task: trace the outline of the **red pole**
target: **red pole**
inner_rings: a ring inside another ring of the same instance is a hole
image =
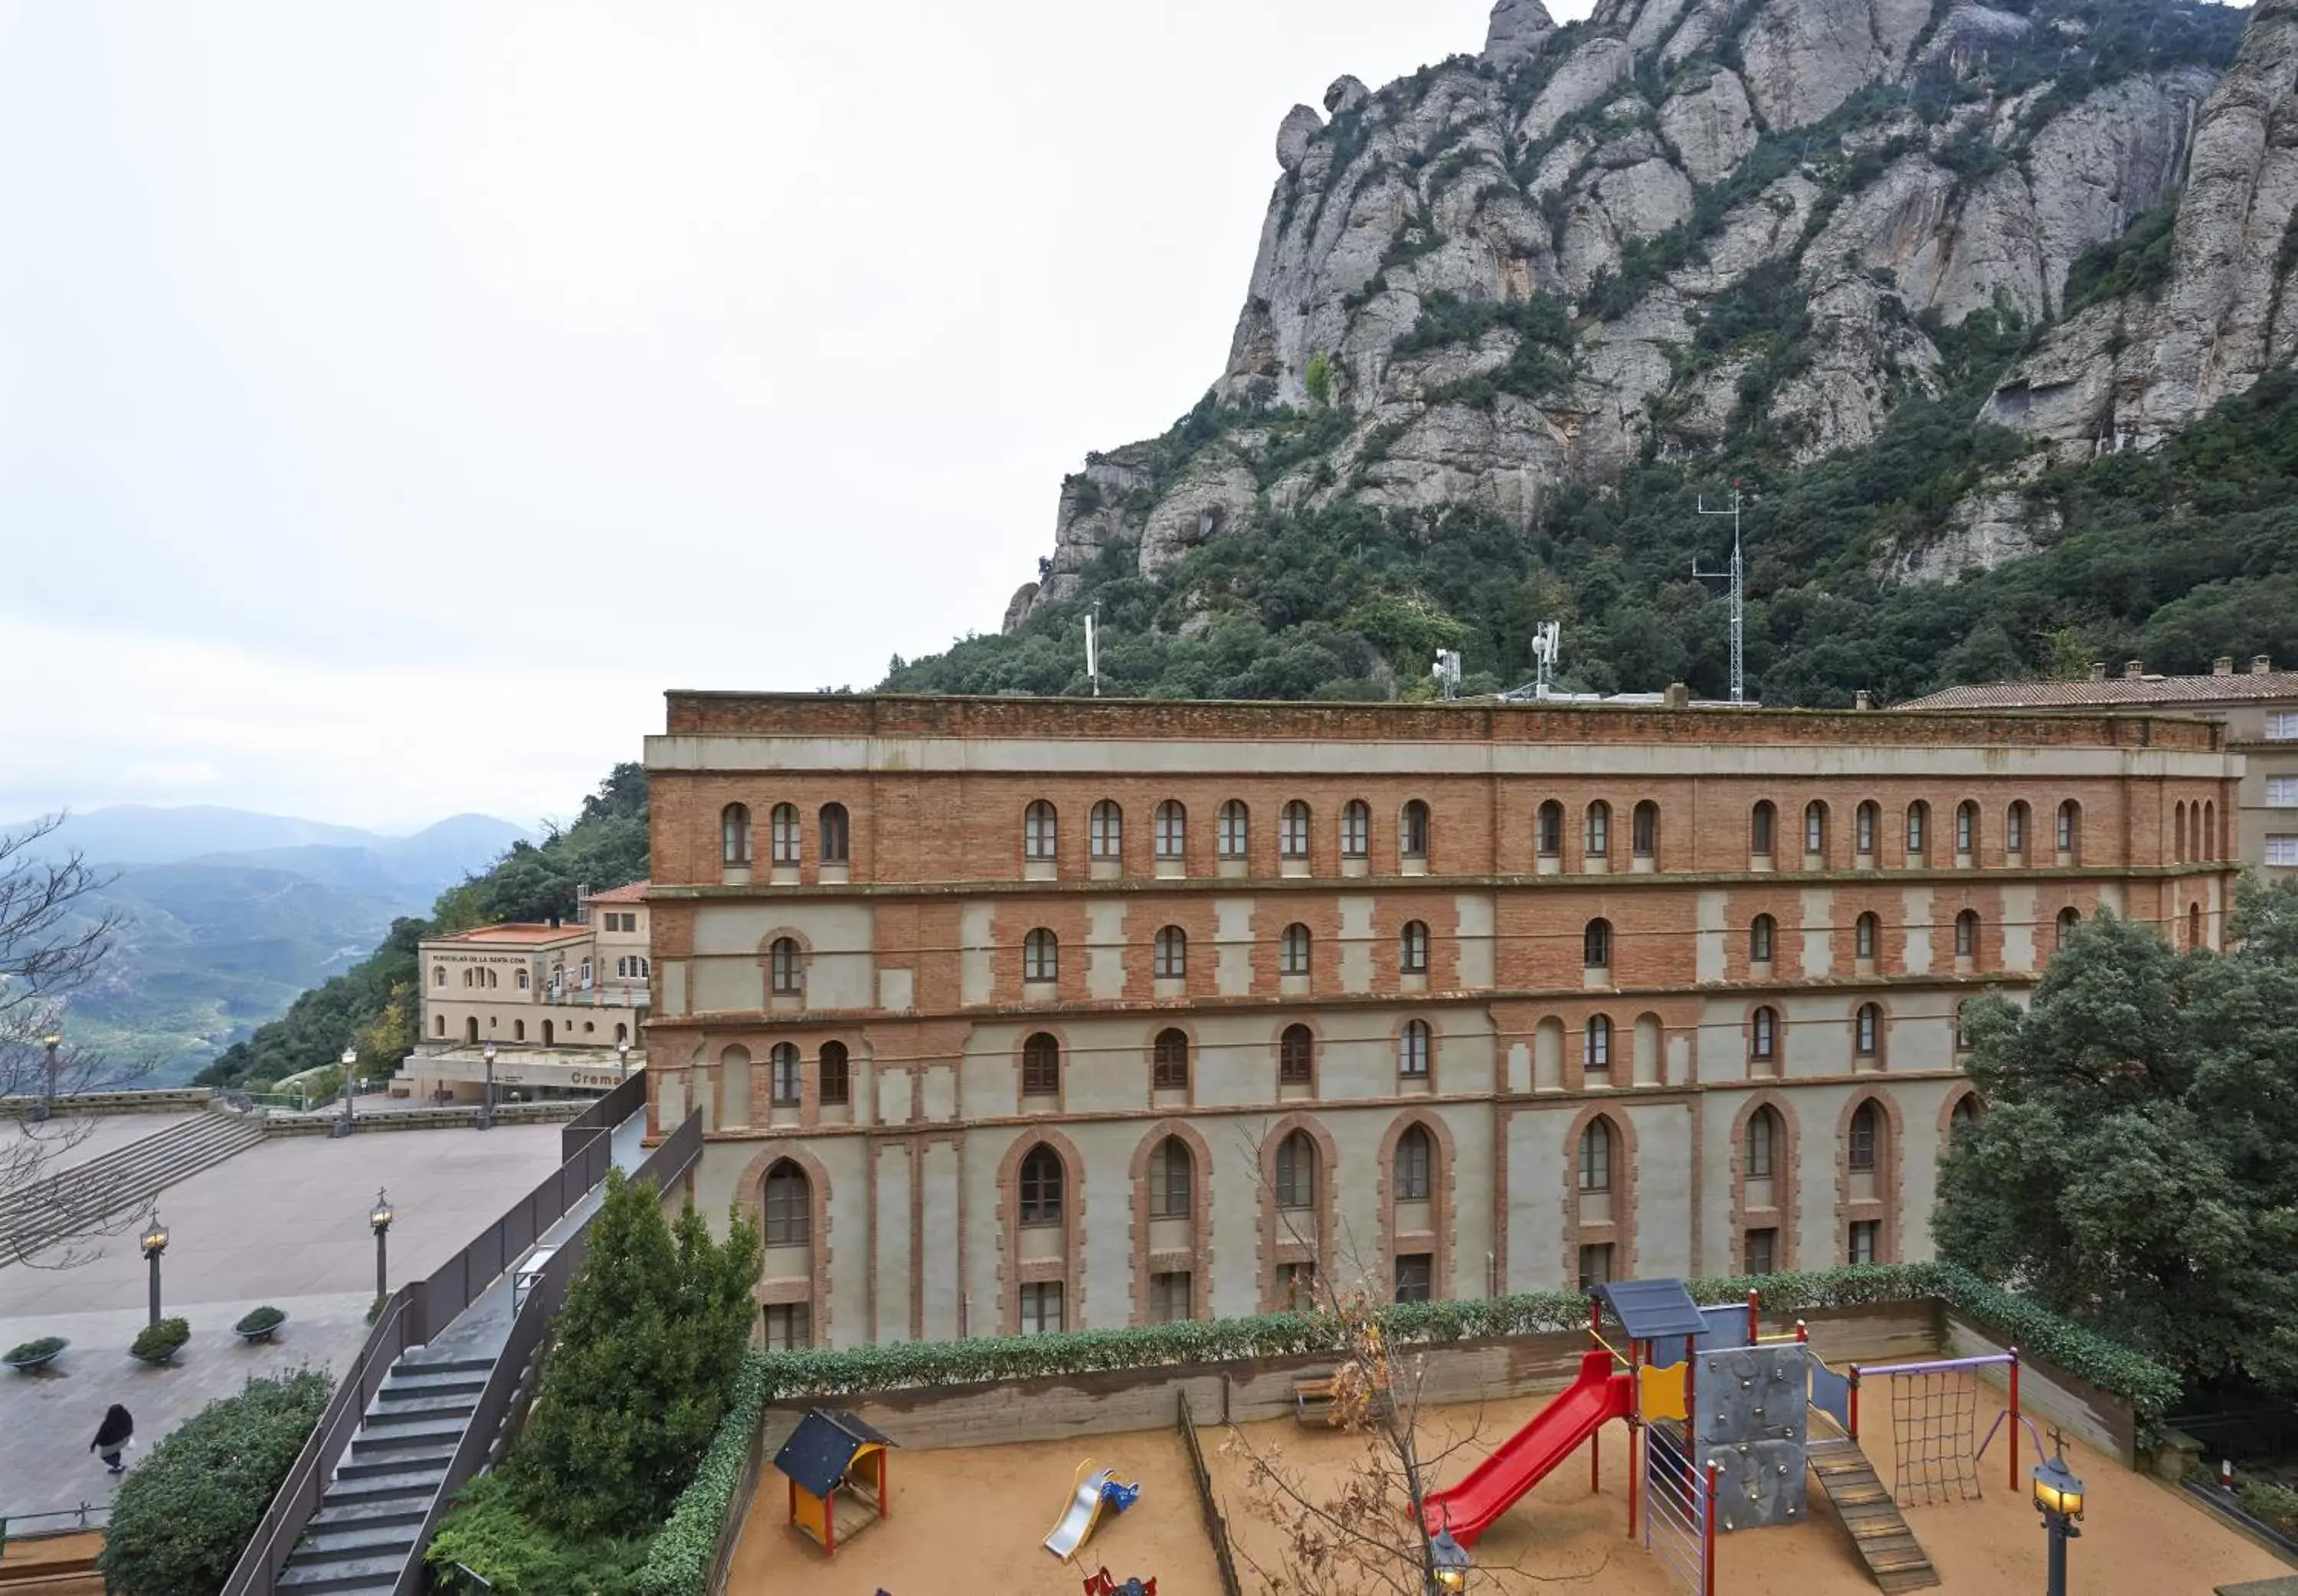
[[[1591,1494],[1599,1493],[1600,1487],[1600,1429],[1591,1432],[1590,1438],[1591,1463]]]
[[[1591,1297],[1590,1324],[1590,1331],[1592,1347],[1600,1342],[1602,1311],[1601,1301]]]
[[[1856,1443],[1859,1437],[1859,1395],[1861,1381],[1859,1367],[1856,1363],[1850,1365],[1847,1377],[1848,1393],[1848,1411],[1850,1439]]]
[[[1750,1288],[1747,1294],[1748,1304],[1748,1344],[1751,1347],[1757,1345],[1760,1339],[1760,1295],[1757,1288]]]
[[[2020,1489],[2019,1470],[2019,1438],[2021,1414],[2020,1379],[2020,1359],[2018,1351],[2015,1346],[2010,1348],[2008,1435],[2009,1442],[2009,1488],[2015,1497]]]
[[[1806,1321],[1798,1319],[1795,1326],[1796,1339],[1799,1344],[1808,1344],[1807,1327]]]
[[[1702,1596],[1714,1596],[1715,1586],[1715,1513],[1717,1496],[1717,1467],[1712,1460],[1706,1466],[1705,1490],[1705,1508],[1702,1534]]]

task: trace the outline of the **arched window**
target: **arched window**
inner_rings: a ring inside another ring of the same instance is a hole
[[[1560,856],[1564,811],[1561,803],[1552,799],[1541,804],[1536,815],[1536,850],[1539,857],[1550,858]]]
[[[2056,848],[2059,853],[2073,856],[2079,852],[2080,833],[2080,813],[2079,805],[2070,798],[2059,805],[2056,822]]]
[[[2187,807],[2181,800],[2174,806],[2174,834],[2172,857],[2174,862],[2185,863],[2188,856],[2187,822]]]
[[[2061,908],[2055,918],[2055,931],[2054,950],[2066,947],[2080,922],[2080,913],[2071,906]]]
[[[1949,1123],[1950,1139],[1965,1129],[1977,1123],[1981,1116],[1981,1105],[1977,1093],[1970,1091],[1958,1099],[1951,1111]]]
[[[1177,1028],[1167,1028],[1157,1034],[1153,1044],[1153,1089],[1158,1091],[1186,1091],[1189,1087],[1189,1041],[1186,1033]]]
[[[1058,831],[1057,811],[1052,803],[1041,799],[1033,801],[1026,806],[1024,817],[1024,857],[1032,862],[1054,861],[1057,856]]]
[[[1908,806],[1905,814],[1905,852],[1911,858],[1923,855],[1927,846],[1929,811],[1927,803],[1918,799]]]
[[[1825,803],[1814,799],[1806,805],[1804,815],[1804,848],[1806,854],[1823,854],[1826,850],[1828,810]]]
[[[1758,856],[1770,856],[1774,850],[1777,814],[1775,806],[1769,800],[1762,800],[1752,807],[1750,822],[1750,853]]]
[[[1432,1192],[1433,1143],[1426,1129],[1417,1124],[1408,1128],[1400,1137],[1395,1146],[1393,1199],[1399,1202],[1428,1201]]]
[[[1750,1118],[1747,1125],[1744,1168],[1744,1174],[1749,1179],[1768,1179],[1773,1177],[1780,1138],[1778,1118],[1769,1107],[1760,1107]]]
[[[801,1169],[787,1158],[773,1164],[765,1175],[764,1195],[764,1245],[768,1247],[800,1246],[811,1244],[811,1210],[809,1184]]]
[[[1277,1206],[1285,1209],[1306,1209],[1315,1205],[1317,1178],[1317,1153],[1314,1143],[1305,1131],[1297,1129],[1289,1134],[1278,1146],[1276,1161],[1276,1195]]]
[[[1401,929],[1399,942],[1399,966],[1401,975],[1426,975],[1429,965],[1429,934],[1425,923],[1417,920],[1407,922]]]
[[[466,988],[474,987],[475,983],[475,971],[467,968],[461,972],[461,983]]]
[[[769,1051],[771,1102],[777,1107],[797,1107],[802,1103],[802,1070],[800,1051],[795,1044],[784,1042],[776,1045]]]
[[[436,988],[444,988],[447,984],[447,976],[444,965],[434,965],[433,971],[433,985]]]
[[[1400,853],[1402,858],[1425,860],[1429,856],[1431,838],[1430,811],[1426,802],[1415,798],[1403,806],[1401,817]]]
[[[1873,913],[1862,913],[1855,921],[1855,959],[1871,961],[1877,959],[1880,937],[1880,920]]]
[[[1585,855],[1591,859],[1606,858],[1608,854],[1610,812],[1608,803],[1599,800],[1589,804],[1585,813],[1583,839]]]
[[[798,944],[792,938],[775,939],[770,948],[771,988],[775,996],[801,996],[804,990],[804,963]]]
[[[2205,803],[2203,807],[2203,838],[2199,849],[2199,857],[2205,861],[2215,861],[2219,848],[2219,837],[2215,815],[2215,800]]]
[[[1632,853],[1636,858],[1652,858],[1656,856],[1659,813],[1657,804],[1649,800],[1643,800],[1635,805],[1632,812]]]
[[[1089,853],[1092,859],[1114,861],[1121,858],[1123,826],[1121,807],[1113,801],[1103,800],[1095,804],[1089,815]]]
[[[1588,1071],[1608,1072],[1611,1064],[1612,1023],[1608,1015],[1599,1013],[1590,1017],[1583,1031],[1583,1068]]]
[[[1368,857],[1369,850],[1369,807],[1362,800],[1352,800],[1343,806],[1341,827],[1341,854],[1343,858],[1362,859]]]
[[[1314,1038],[1308,1027],[1296,1023],[1286,1028],[1280,1037],[1278,1079],[1280,1086],[1309,1086],[1313,1080]]]
[[[847,811],[842,804],[833,802],[822,806],[818,814],[818,829],[822,862],[826,864],[845,864],[849,861],[850,829]]]
[[[1244,860],[1249,855],[1249,809],[1241,800],[1230,799],[1222,804],[1217,815],[1217,854],[1223,860]]]
[[[1310,814],[1308,805],[1299,800],[1291,800],[1280,809],[1279,828],[1279,853],[1282,859],[1300,861],[1309,859],[1310,842]]]
[[[1286,976],[1308,976],[1311,972],[1312,935],[1305,924],[1295,922],[1285,927],[1280,941],[1280,974]]]
[[[1611,963],[1612,947],[1612,928],[1608,921],[1600,918],[1588,922],[1583,933],[1583,965],[1591,969],[1608,968]]]
[[[1028,932],[1024,939],[1023,955],[1023,977],[1027,982],[1053,982],[1058,979],[1058,939],[1050,929],[1036,928]]]
[[[1407,1079],[1426,1079],[1430,1072],[1431,1033],[1426,1022],[1413,1019],[1406,1023],[1399,1036],[1398,1065],[1400,1076]]]
[[[1020,1169],[1020,1223],[1024,1226],[1056,1225],[1062,1221],[1064,1194],[1064,1172],[1060,1158],[1051,1148],[1040,1143],[1025,1156]]]
[[[1170,925],[1159,929],[1154,939],[1153,972],[1156,980],[1178,980],[1185,978],[1186,973],[1186,935],[1179,927]]]
[[[531,987],[531,973],[528,970],[522,968],[516,972],[516,985],[518,990],[528,990]]]
[[[1852,1117],[1847,1132],[1847,1167],[1853,1173],[1872,1173],[1877,1170],[1881,1133],[1881,1117],[1875,1104],[1870,1101],[1862,1104]]]
[[[1857,1009],[1855,1018],[1855,1054],[1858,1058],[1871,1060],[1880,1057],[1881,1029],[1881,1012],[1876,1005],[1863,1005]]]
[[[1186,1219],[1192,1213],[1194,1205],[1194,1158],[1186,1143],[1177,1137],[1167,1137],[1153,1149],[1148,1168],[1148,1198],[1150,1217],[1153,1220]]]
[[[1589,1123],[1583,1132],[1578,1151],[1577,1188],[1583,1194],[1607,1194],[1612,1189],[1613,1134],[1608,1120],[1600,1117]]]
[[[1186,856],[1186,808],[1178,801],[1169,799],[1160,803],[1154,813],[1154,839],[1156,858],[1178,862]]]
[[[1749,924],[1748,955],[1751,963],[1768,964],[1774,959],[1776,924],[1773,915],[1758,914]]]
[[[525,1040],[526,1023],[524,1019],[515,1019],[513,1022],[513,1040],[522,1042]]]
[[[1965,800],[1958,804],[1955,813],[1955,850],[1958,855],[1970,856],[1977,854],[1980,843],[1979,807],[1974,801]]]
[[[1969,1052],[1973,1046],[1969,1025],[1969,1000],[1957,1003],[1955,1011],[1955,1047],[1958,1052]]]
[[[722,811],[722,864],[727,867],[747,867],[751,862],[751,829],[750,815],[747,806],[738,803],[727,805]]]
[[[434,1036],[443,1038],[446,1033],[446,1017],[442,1014],[434,1015]]]
[[[781,867],[797,866],[801,859],[801,836],[798,813],[794,806],[786,803],[775,806],[771,813],[770,826],[773,864]]]
[[[851,1092],[849,1051],[844,1043],[833,1040],[822,1044],[818,1054],[818,1091],[820,1103],[826,1105],[842,1105],[849,1104]]]
[[[1872,800],[1860,802],[1855,812],[1855,846],[1856,854],[1862,857],[1872,857],[1876,852],[1878,833],[1880,829],[1880,806]]]
[[[1024,1096],[1050,1096],[1058,1095],[1060,1088],[1061,1062],[1059,1043],[1051,1034],[1041,1031],[1031,1035],[1025,1040],[1022,1052],[1021,1091]]]
[[[2189,949],[2199,948],[2203,946],[2203,920],[2202,908],[2198,901],[2189,903],[2187,913],[2186,944]]]
[[[2007,853],[2014,856],[2023,854],[2026,848],[2030,814],[2029,806],[2022,799],[2008,805],[2005,820],[2005,844]]]
[[[1760,1006],[1752,1013],[1749,1031],[1749,1058],[1754,1062],[1770,1063],[1776,1061],[1778,1043],[1777,1037],[1778,1017],[1775,1011],[1767,1006]]]
[[[1980,920],[1975,911],[1966,909],[1957,914],[1954,924],[1954,955],[1959,959],[1975,959],[1977,955],[1980,932]]]

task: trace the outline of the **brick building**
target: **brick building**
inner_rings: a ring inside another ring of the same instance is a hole
[[[1936,1156],[1956,1116],[1976,1111],[1960,1063],[1957,1006],[1982,990],[2023,993],[2075,919],[2101,906],[2215,943],[2233,872],[2221,842],[2238,775],[2221,726],[2178,721],[1459,704],[1366,707],[672,693],[666,735],[650,739],[654,1008],[645,1032],[655,1131],[702,1107],[710,1134],[698,1179],[709,1211],[737,1201],[765,1221],[768,1339],[846,1344],[1248,1313],[1290,1302],[1315,1268],[1402,1296],[1470,1296],[1636,1273],[1686,1275],[1928,1257]],[[2190,812],[2205,841],[2182,862],[2171,825]]]

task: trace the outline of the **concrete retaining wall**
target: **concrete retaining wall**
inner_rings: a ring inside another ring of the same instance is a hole
[[[2053,1424],[2135,1468],[2138,1464],[2136,1415],[2127,1403],[2048,1362],[2021,1353],[2021,1408],[2041,1431]],[[2009,1350],[2005,1344],[1951,1312],[1946,1316],[1945,1353],[1955,1358],[1998,1354]],[[1980,1377],[1999,1389],[2007,1386],[2007,1368],[1991,1365],[1979,1371]],[[2022,1457],[2029,1447],[2022,1440]]]

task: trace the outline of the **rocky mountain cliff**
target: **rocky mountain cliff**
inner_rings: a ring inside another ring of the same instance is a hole
[[[1716,448],[1775,349],[1767,326],[1736,329],[1755,278],[1763,298],[1802,310],[1798,360],[1761,394],[1772,426],[1798,461],[1867,442],[1900,394],[1936,384],[1936,329],[2003,305],[2029,326],[2060,313],[2074,263],[2179,194],[2199,137],[2212,213],[2178,235],[2211,300],[2261,318],[2290,197],[2245,232],[2244,197],[2261,177],[2298,188],[2261,145],[2291,87],[2286,25],[2269,5],[2225,90],[2219,67],[2241,21],[2215,8],[2038,4],[2026,12],[1914,0],[1604,0],[1587,23],[1556,29],[1537,0],[1500,0],[1485,47],[1375,91],[1347,77],[1279,124],[1277,182],[1217,400],[1244,414],[1174,472],[1140,444],[1095,459],[1063,491],[1052,561],[1038,594],[1020,593],[1009,621],[1077,590],[1079,573],[1106,547],[1132,542],[1146,574],[1206,537],[1251,525],[1264,502],[1285,509],[1346,495],[1380,506],[1478,505],[1525,523],[1554,484],[1611,479],[1647,448],[1678,456]],[[2118,303],[2093,305],[1995,408],[2015,412],[2021,391],[2052,395],[2026,412],[2033,430],[2096,435],[2097,387],[2145,386],[2154,433],[2190,417],[2224,388],[2212,354],[2207,374],[2120,375],[2106,348],[2130,317]],[[1311,368],[1347,431],[1329,445],[1296,459],[1254,412],[1311,408]],[[2193,327],[2187,345],[2216,347],[2183,293],[2166,295],[2156,316]],[[1543,302],[1551,312],[1530,327],[1508,309]],[[2245,350],[2222,358],[2254,376],[2261,362]]]

